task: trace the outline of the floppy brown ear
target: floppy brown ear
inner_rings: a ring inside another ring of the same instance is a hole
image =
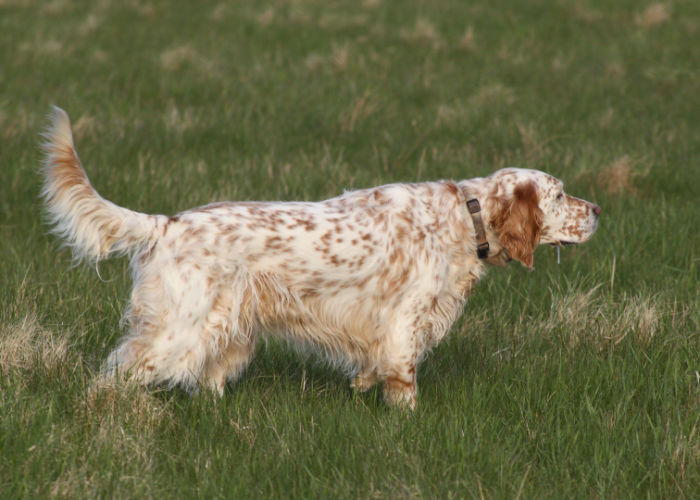
[[[498,235],[501,245],[509,252],[511,257],[519,261],[529,269],[533,269],[534,252],[539,242],[543,214],[538,204],[539,200],[534,183],[528,182],[516,186],[513,193],[512,198],[503,200],[499,209],[491,220],[491,224]]]

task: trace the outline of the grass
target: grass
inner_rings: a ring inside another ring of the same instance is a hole
[[[196,2],[41,2],[0,0],[0,151],[0,277],[0,495],[4,497],[385,497],[588,498],[695,497],[700,486],[700,345],[698,200],[700,196],[700,64],[695,42],[700,31],[700,6],[691,0],[649,4],[629,1],[487,2],[285,1]],[[420,405],[413,415],[387,409],[378,390],[357,396],[339,373],[273,342],[262,348],[244,378],[221,398],[101,384],[94,374],[120,335],[119,322],[130,288],[124,260],[101,263],[99,270],[70,266],[70,257],[46,231],[38,198],[38,137],[52,102],[72,114],[78,149],[94,184],[103,195],[121,205],[150,213],[170,213],[215,200],[323,199],[349,189],[391,182],[474,177],[508,165],[543,169],[566,180],[568,192],[597,202],[603,209],[601,226],[591,243],[564,251],[559,266],[551,249],[539,249],[533,274],[517,266],[492,270],[473,295],[451,335],[420,367]]]

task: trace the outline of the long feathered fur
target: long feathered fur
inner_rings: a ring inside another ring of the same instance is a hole
[[[61,108],[54,107],[50,117],[51,123],[43,135],[45,140],[42,146],[44,157],[42,172],[44,180],[42,192],[52,230],[73,250],[73,256],[76,261],[98,262],[113,254],[131,254],[148,245],[160,217],[140,213],[120,207],[102,198],[91,185],[75,150],[69,117]]]
[[[382,381],[387,402],[414,408],[417,398],[416,368],[426,353],[447,334],[476,282],[484,275],[487,263],[503,264],[511,257],[532,268],[532,255],[538,243],[581,243],[594,234],[600,207],[563,194],[561,182],[541,171],[504,169],[488,177],[455,182],[447,181],[389,185],[350,192],[321,202],[226,202],[191,209],[172,217],[134,212],[103,199],[91,185],[75,151],[68,115],[55,107],[45,136],[42,192],[53,229],[71,247],[76,261],[97,262],[114,254],[130,254],[133,288],[124,320],[129,330],[107,360],[105,374],[126,374],[145,383],[179,384],[190,390],[205,386],[221,394],[227,381],[236,380],[251,360],[258,340],[271,334],[310,348],[354,376],[353,386],[360,391]],[[475,226],[466,208],[467,199],[480,199],[490,250],[488,259],[477,258]]]

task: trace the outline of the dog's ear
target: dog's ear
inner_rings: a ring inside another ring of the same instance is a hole
[[[539,200],[534,182],[518,184],[514,190],[511,198],[506,198],[501,201],[500,206],[490,221],[491,225],[497,234],[501,245],[507,250],[512,258],[518,260],[526,267],[533,270],[534,252],[539,242],[543,213],[538,204]]]

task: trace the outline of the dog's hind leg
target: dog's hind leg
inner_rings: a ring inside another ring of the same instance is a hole
[[[255,342],[253,338],[248,342],[241,342],[238,340],[233,340],[215,355],[208,358],[203,375],[203,382],[213,391],[222,396],[226,381],[236,381],[242,374],[252,358],[255,350]]]
[[[108,358],[106,371],[108,375],[119,374],[145,384],[156,384],[165,383],[170,386],[180,385],[189,390],[195,390],[201,382],[202,374],[210,352],[214,351],[216,338],[206,329],[211,311],[217,304],[218,288],[207,281],[205,273],[194,272],[195,268],[182,265],[176,270],[166,264],[158,267],[152,266],[137,274],[129,307],[125,315],[130,332]]]
[[[221,286],[207,319],[205,330],[209,346],[209,352],[202,376],[202,383],[221,396],[227,381],[235,381],[243,372],[253,357],[256,341],[254,329],[253,309],[248,288],[232,288],[228,286]]]

